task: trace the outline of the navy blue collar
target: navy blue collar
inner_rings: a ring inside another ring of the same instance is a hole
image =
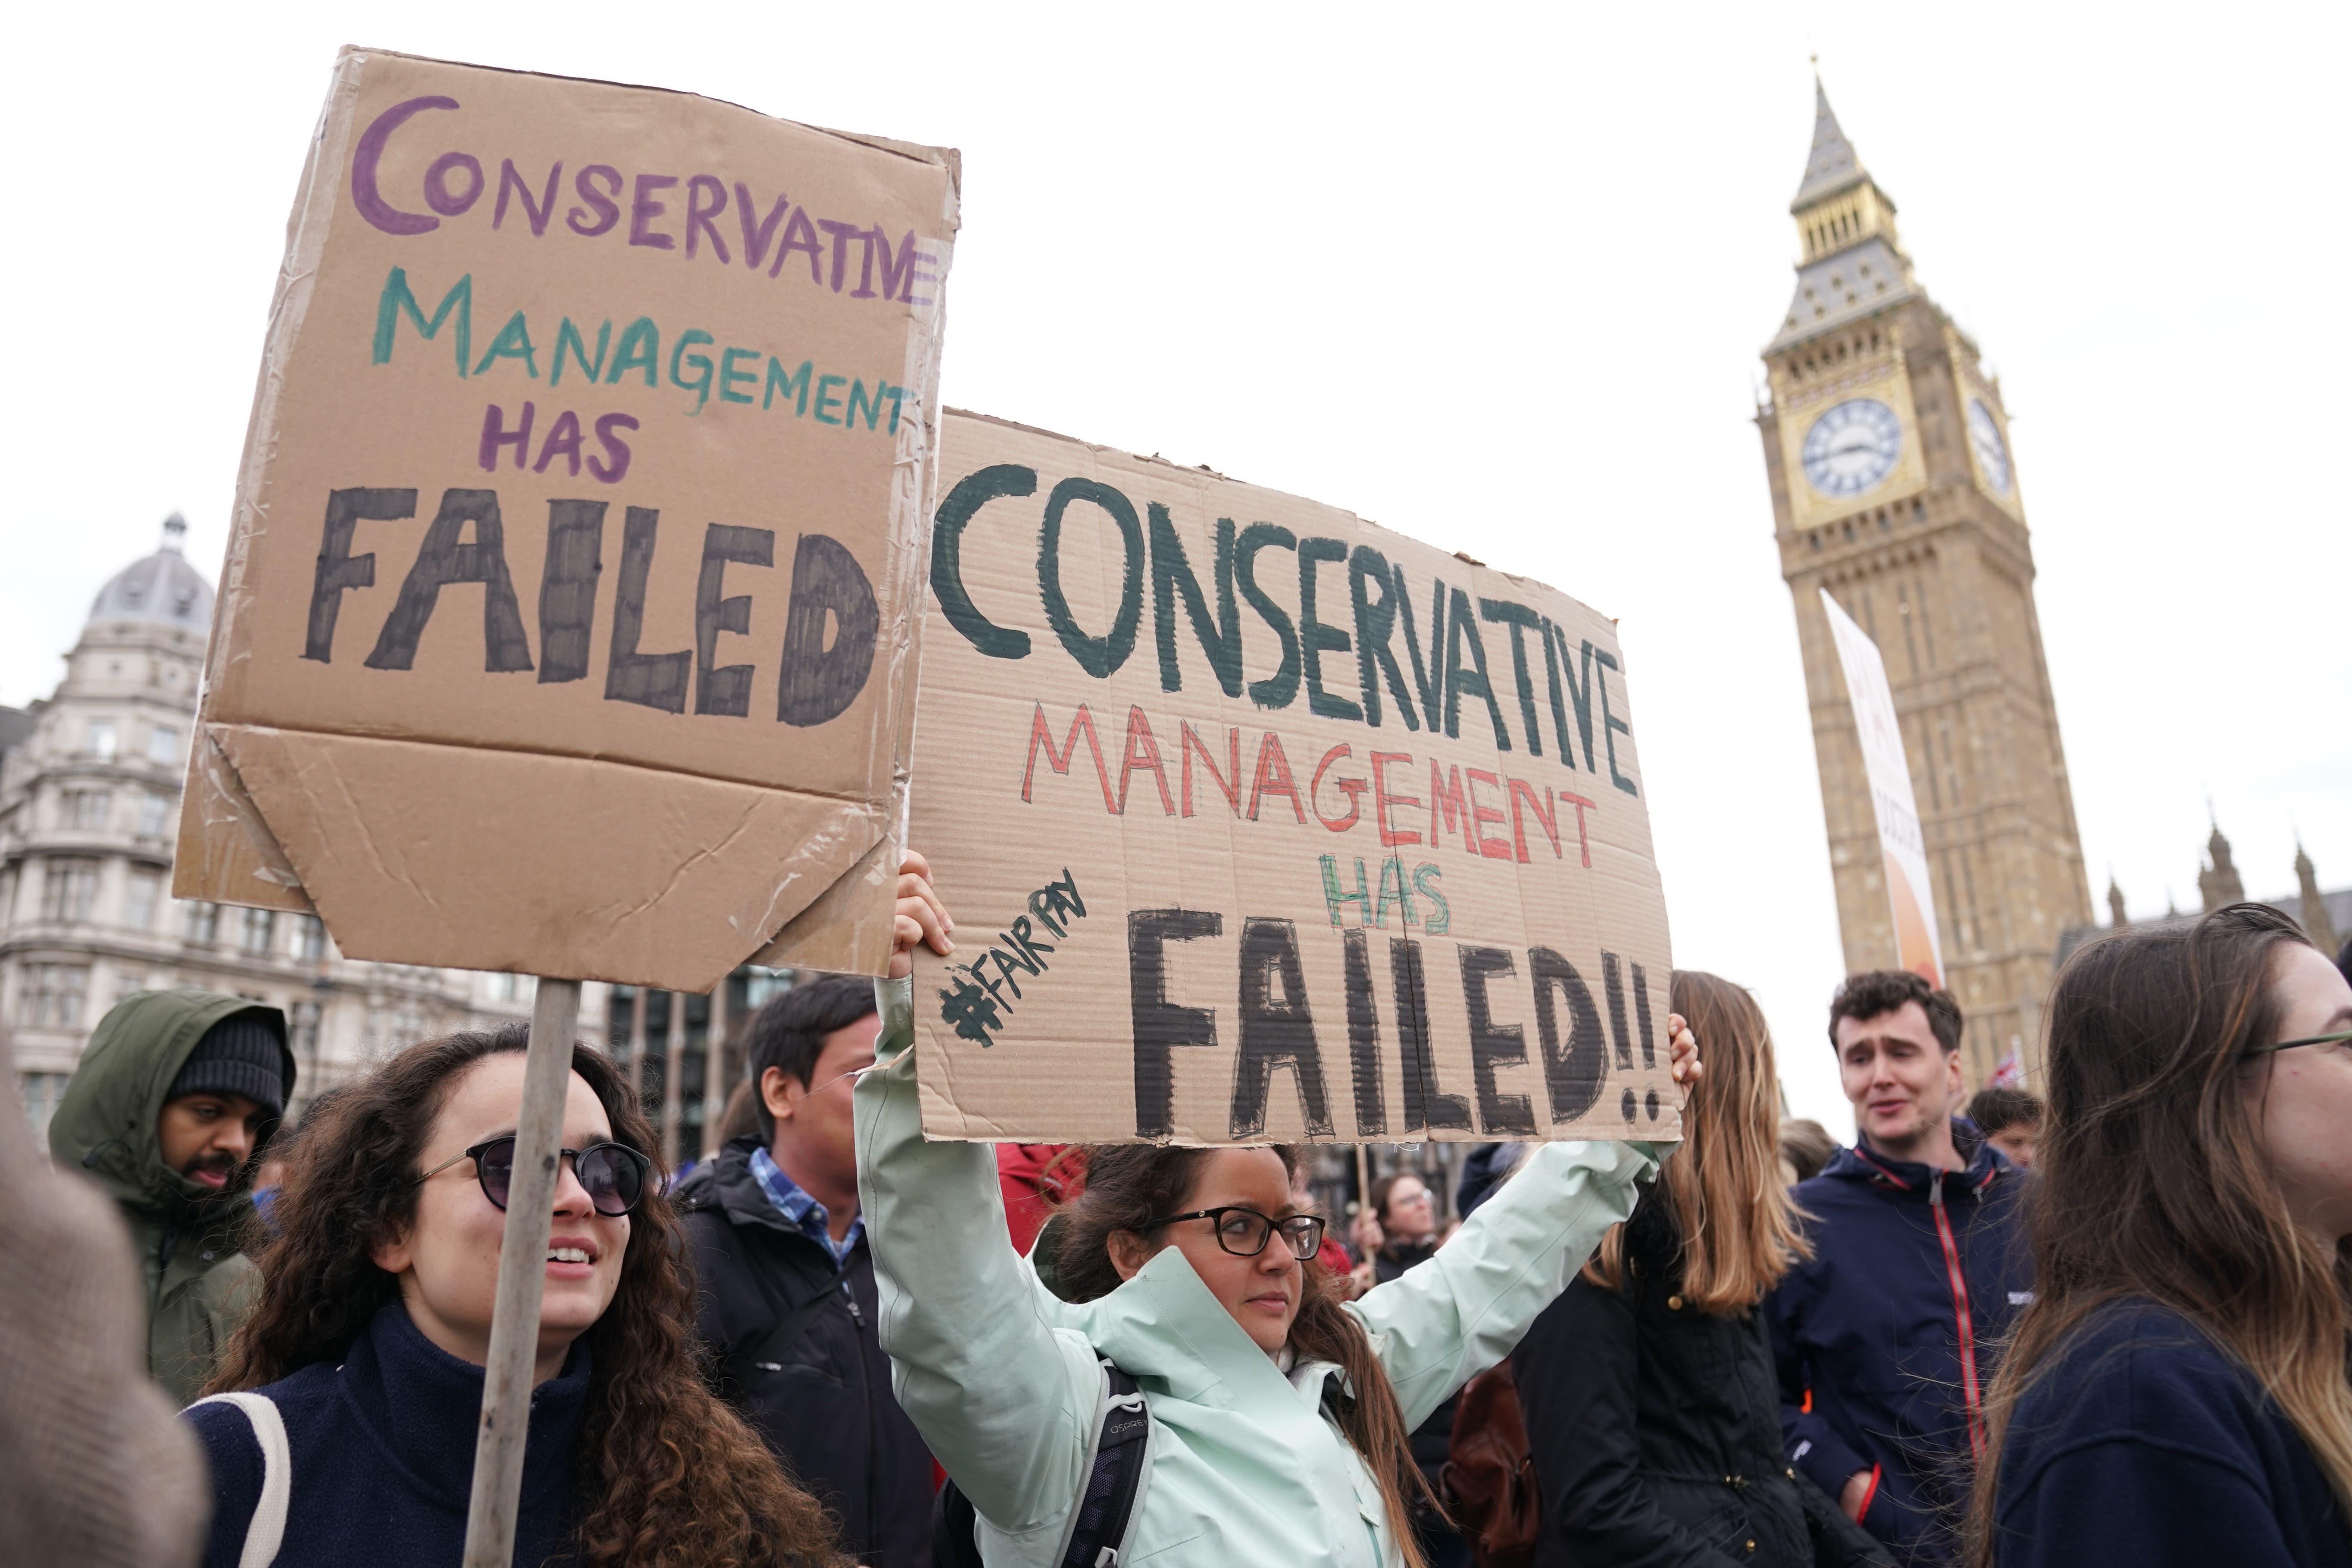
[[[1881,1189],[1926,1198],[1937,1183],[1937,1169],[1923,1162],[1896,1161],[1876,1151],[1859,1136],[1854,1146],[1840,1151],[1822,1173],[1864,1179]],[[1967,1163],[1961,1170],[1940,1172],[1946,1190],[1979,1194],[2012,1166],[1966,1119],[1955,1118],[1951,1124],[1956,1150]]]
[[[396,1300],[379,1310],[365,1333],[354,1342],[335,1374],[342,1398],[379,1449],[378,1460],[396,1471],[415,1492],[462,1513],[468,1505],[485,1372],[434,1345],[415,1325],[403,1304]],[[561,1375],[538,1385],[532,1393],[523,1487],[527,1500],[571,1487],[591,1382],[590,1357],[584,1336],[575,1342]]]

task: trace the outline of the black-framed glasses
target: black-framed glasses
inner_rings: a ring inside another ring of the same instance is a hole
[[[2249,1059],[2263,1055],[2306,1046],[2336,1044],[2352,1042],[2352,1030],[2344,1030],[2318,1036],[2289,1040],[2251,1047],[2242,1052],[2242,1059]]]
[[[1164,1216],[1149,1222],[1144,1228],[1156,1229],[1162,1226],[1192,1219],[1211,1219],[1221,1249],[1238,1257],[1254,1258],[1263,1254],[1273,1233],[1280,1232],[1294,1257],[1302,1261],[1315,1258],[1321,1245],[1326,1223],[1321,1217],[1301,1214],[1278,1221],[1253,1209],[1238,1206],[1223,1206]]]
[[[626,1145],[602,1140],[579,1150],[561,1149],[559,1158],[569,1158],[598,1215],[619,1217],[632,1213],[643,1198],[651,1163],[645,1154]],[[501,1212],[507,1209],[511,1189],[517,1136],[507,1134],[480,1142],[416,1178],[418,1184],[469,1158],[477,1163],[477,1173],[484,1195]]]

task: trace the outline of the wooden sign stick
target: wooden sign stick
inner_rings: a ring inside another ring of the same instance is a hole
[[[531,1390],[534,1386],[545,1263],[561,1158],[562,1130],[582,994],[579,981],[542,978],[538,982],[499,1265],[462,1568],[511,1568]]]

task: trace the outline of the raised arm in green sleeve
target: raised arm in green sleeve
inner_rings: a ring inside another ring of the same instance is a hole
[[[1080,1484],[1102,1374],[1082,1334],[1061,1331],[1064,1306],[1045,1291],[1010,1242],[992,1149],[986,1142],[927,1142],[922,1136],[913,1048],[911,981],[876,982],[881,1026],[876,1066],[862,1076],[854,1093],[860,1200],[878,1285],[881,1345],[892,1357],[896,1396],[934,1453],[984,1520],[1007,1537],[1058,1536]]]
[[[1408,1428],[1417,1426],[1470,1378],[1507,1356],[1539,1312],[1561,1293],[1612,1226],[1628,1218],[1636,1202],[1635,1182],[1655,1172],[1657,1161],[1650,1146],[1615,1142],[1550,1142],[1534,1152],[1504,1186],[1475,1213],[1430,1260],[1349,1304],[1367,1329],[1398,1395]]]

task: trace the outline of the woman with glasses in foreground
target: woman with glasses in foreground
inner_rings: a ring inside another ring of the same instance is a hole
[[[307,1124],[274,1210],[275,1233],[257,1257],[261,1285],[255,1310],[230,1342],[211,1391],[252,1391],[201,1403],[188,1411],[211,1461],[215,1500],[205,1568],[271,1560],[256,1548],[278,1531],[278,1568],[362,1563],[457,1563],[461,1558],[529,1030],[517,1025],[419,1044],[395,1056]],[[653,1133],[625,1079],[602,1053],[575,1045],[564,1118],[516,1541],[517,1563],[785,1564],[821,1568],[835,1562],[834,1537],[818,1504],[786,1480],[761,1441],[707,1391],[690,1349],[693,1307],[677,1221],[652,1173]]]
[[[2036,1298],[2021,1315],[1989,1405],[1990,1445],[1977,1501],[1976,1563],[1988,1568],[2158,1568],[2222,1563],[2352,1566],[2352,986],[2282,913],[2241,903],[2213,911],[2189,930],[2124,933],[2084,948],[2058,976],[2048,1008],[2048,1111],[2037,1156]]]
[[[986,1144],[924,1142],[915,1084],[910,983],[902,977],[877,986],[883,1032],[856,1098],[862,1205],[880,1285],[882,1342],[895,1361],[899,1400],[978,1516],[977,1544],[988,1568],[1060,1568],[1087,1479],[1107,1361],[1138,1383],[1150,1420],[1150,1471],[1118,1562],[1159,1568],[1419,1564],[1407,1507],[1423,1485],[1406,1434],[1472,1375],[1500,1360],[1635,1201],[1634,1180],[1653,1173],[1664,1150],[1629,1142],[1549,1143],[1425,1266],[1344,1305],[1326,1271],[1301,1267],[1317,1253],[1324,1222],[1292,1201],[1290,1150],[1108,1145],[1090,1151],[1085,1193],[1062,1211],[1057,1298],[1009,1245],[993,1160]],[[915,940],[949,952],[949,922],[913,858],[902,878],[897,976],[908,975]],[[1667,1021],[1676,1080],[1696,1078],[1696,1046],[1679,1018]]]

